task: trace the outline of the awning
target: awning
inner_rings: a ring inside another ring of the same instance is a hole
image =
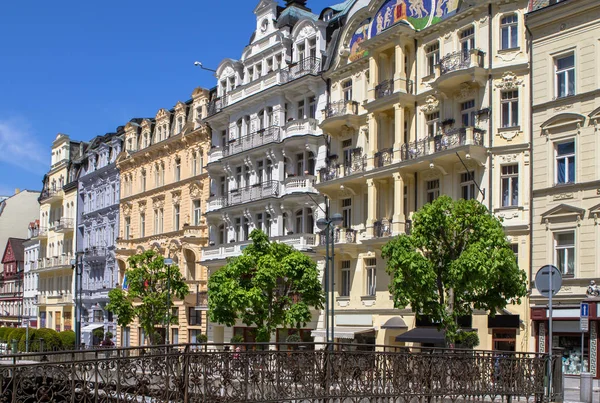
[[[104,324],[88,324],[90,325],[84,326],[81,330],[81,332],[91,332],[99,328],[103,328],[104,326]]]
[[[345,339],[354,339],[355,335],[374,331],[374,327],[334,327],[334,338]],[[316,329],[311,332],[312,337],[321,337],[326,338],[326,329]]]
[[[423,343],[444,344],[446,340],[445,339],[445,331],[441,331],[435,328],[417,327],[403,334],[396,337],[395,340],[397,342],[410,342]]]
[[[384,325],[381,326],[382,329],[407,329],[408,327],[405,323],[403,319],[399,317],[393,317],[386,321]]]

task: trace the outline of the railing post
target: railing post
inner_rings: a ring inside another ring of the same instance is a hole
[[[116,395],[117,401],[121,399],[121,395],[120,397],[121,391],[121,387],[120,370],[121,362],[120,364],[121,358],[121,350],[117,348],[116,367],[116,376],[115,374],[116,382]]]
[[[183,368],[184,398],[183,402],[188,403],[189,399],[189,369],[190,359],[189,348],[189,344],[186,344],[185,349],[184,347]]]
[[[550,359],[550,363],[552,370],[552,394],[550,398],[552,402],[564,402],[564,383],[562,361],[562,349],[555,348],[554,355]]]
[[[94,399],[95,403],[98,403],[98,374],[99,368],[98,355],[98,351],[96,350],[94,354],[95,355],[94,366]]]

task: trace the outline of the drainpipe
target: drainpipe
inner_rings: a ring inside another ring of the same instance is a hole
[[[488,6],[488,29],[489,33],[488,44],[488,67],[489,71],[488,78],[488,101],[489,105],[488,120],[488,125],[489,147],[491,148],[493,144],[493,110],[492,106],[493,100],[493,80],[492,73],[493,61],[492,50],[493,42],[492,37],[493,33],[492,24],[492,5],[491,2]],[[488,159],[488,189],[487,193],[489,194],[488,205],[489,210],[492,211],[493,205],[493,184],[492,161],[491,152]]]
[[[533,276],[533,236],[534,212],[533,179],[534,155],[532,151],[533,146],[532,142],[533,136],[533,112],[531,108],[531,112],[529,115],[529,147],[530,161],[529,178],[530,182],[529,187],[530,191],[529,200],[530,211],[529,216],[529,232],[530,236],[529,243],[529,277],[528,292],[530,295],[531,283]],[[528,34],[529,62],[529,89],[530,103],[532,106],[533,100],[533,78],[532,74],[533,70],[533,35],[526,23],[525,27]],[[534,325],[532,324],[529,328],[530,318],[529,319],[530,310],[526,308],[526,318],[527,334],[531,334]]]

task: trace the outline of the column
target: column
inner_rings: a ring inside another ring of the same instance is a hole
[[[394,105],[395,116],[394,139],[393,147],[394,151],[393,156],[393,161],[398,163],[401,159],[401,148],[403,143],[404,131],[404,120],[405,118],[404,113],[404,109],[400,103]]]
[[[368,115],[369,135],[368,141],[369,149],[367,155],[367,170],[373,169],[374,165],[374,155],[377,151],[378,146],[379,128],[379,124],[378,120],[379,116],[378,113],[372,113]]]
[[[404,92],[406,88],[405,59],[404,51],[401,45],[397,44],[395,47],[395,55],[394,53],[395,61],[394,84],[394,89],[400,89]]]
[[[378,53],[373,53],[369,60],[369,75],[368,90],[368,101],[373,101],[375,98],[375,90],[374,92],[375,87],[379,82],[379,72]]]
[[[404,222],[405,224],[406,218],[404,215],[404,181],[402,177],[399,172],[395,172],[397,173],[393,173],[394,183],[394,212],[393,217],[392,232],[394,236],[399,234],[405,232]]]
[[[368,192],[368,206],[366,227],[367,231],[367,238],[374,238],[374,224],[377,220],[377,186],[372,178],[367,180]]]

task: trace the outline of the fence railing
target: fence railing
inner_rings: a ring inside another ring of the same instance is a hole
[[[63,402],[79,401],[94,402],[130,401],[135,402],[298,402],[335,401],[339,402],[394,401],[466,401],[499,402],[517,400],[537,402],[549,401],[545,388],[545,373],[551,360],[543,354],[394,347],[380,347],[360,345],[333,345],[329,350],[318,344],[287,343],[274,345],[193,345],[146,348],[113,349],[10,356],[0,363],[0,395],[9,403],[46,401]],[[555,380],[562,377],[562,365],[553,365]],[[561,361],[556,355],[554,362]]]

